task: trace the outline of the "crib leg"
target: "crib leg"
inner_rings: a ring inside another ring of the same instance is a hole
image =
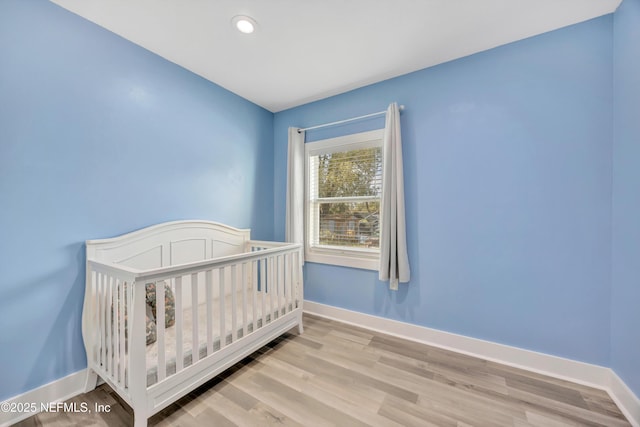
[[[135,411],[134,409],[134,427],[147,427],[147,424],[148,420],[146,416],[146,413],[141,413],[141,411]]]
[[[300,335],[303,334],[304,331],[302,319],[302,315],[300,315],[298,321],[298,332]]]
[[[96,373],[93,369],[89,368],[87,368],[87,373],[85,383],[84,392],[87,393],[95,389],[97,385],[98,377]]]

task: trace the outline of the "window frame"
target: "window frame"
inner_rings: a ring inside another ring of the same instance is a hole
[[[382,149],[383,143],[384,129],[369,131],[312,142],[305,144],[305,206],[304,210],[305,222],[305,261],[378,271],[379,267],[380,249],[360,248],[352,248],[340,246],[331,246],[327,245],[317,246],[311,246],[312,240],[310,234],[312,230],[310,225],[311,219],[311,210],[314,203],[311,198],[310,190],[311,172],[311,157],[324,154],[348,151],[369,148],[378,148]],[[317,225],[314,229],[318,229]]]

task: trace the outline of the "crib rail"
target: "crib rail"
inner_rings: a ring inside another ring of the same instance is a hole
[[[95,305],[91,320],[94,326],[93,343],[89,357],[99,375],[112,385],[129,394],[141,392],[129,389],[129,384],[157,384],[257,331],[271,322],[299,308],[302,303],[302,245],[248,240],[245,253],[213,259],[143,271],[88,259],[88,276]],[[156,342],[151,353],[145,342],[146,301],[151,297],[155,300]],[[168,292],[174,296],[175,324],[170,327],[167,317]],[[148,356],[153,359],[148,363],[156,368],[149,378],[147,360]],[[146,286],[151,283],[155,284],[155,289],[150,295]]]

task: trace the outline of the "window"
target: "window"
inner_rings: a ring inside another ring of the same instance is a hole
[[[379,248],[379,226],[382,183],[382,146],[383,130],[377,130],[305,144],[306,164],[306,235],[305,258],[309,261],[378,270]]]

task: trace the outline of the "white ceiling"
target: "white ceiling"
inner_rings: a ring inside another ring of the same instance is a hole
[[[279,111],[535,35],[613,12],[622,0],[51,0],[59,5],[273,112]],[[240,14],[252,16],[258,23],[258,31],[249,35],[241,34],[230,25],[232,17]]]

